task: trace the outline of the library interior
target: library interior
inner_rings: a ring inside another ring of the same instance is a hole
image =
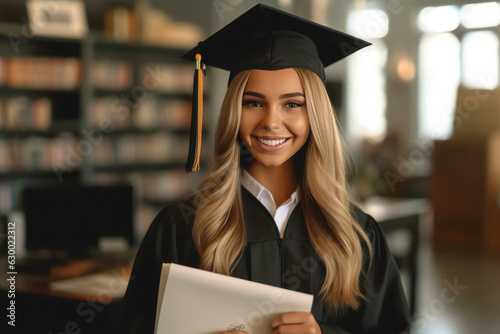
[[[148,0],[25,0],[1,0],[0,5],[0,253],[2,277],[0,289],[4,319],[2,325],[11,333],[110,333],[120,316],[120,308],[138,247],[158,212],[194,192],[212,165],[216,124],[227,87],[228,72],[214,68],[206,68],[203,97],[202,154],[198,173],[184,172],[190,136],[194,62],[182,59],[187,51],[260,2],[369,41],[371,45],[326,69],[326,85],[349,155],[349,187],[358,205],[381,225],[399,269],[411,315],[412,332],[426,334],[498,333],[500,329],[500,143],[500,1],[444,0],[259,0],[196,0],[174,1]],[[453,291],[453,298],[445,298],[443,291]]]

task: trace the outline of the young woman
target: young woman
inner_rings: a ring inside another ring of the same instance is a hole
[[[231,69],[230,83],[222,107],[215,138],[215,160],[211,170],[200,185],[197,193],[171,208],[162,210],[152,224],[139,249],[124,303],[127,311],[120,332],[153,333],[161,263],[172,262],[271,285],[313,294],[315,298],[311,312],[296,312],[281,314],[271,321],[272,333],[405,333],[409,326],[409,314],[397,267],[390,253],[381,229],[374,220],[352,204],[347,189],[342,144],[334,115],[324,84],[323,62],[310,65],[320,58],[316,50],[319,46],[301,31],[294,30],[297,24],[285,23],[291,16],[259,5],[252,18],[264,16],[275,24],[280,20],[285,30],[274,29],[261,40],[262,32],[244,37],[252,48],[250,59],[240,60]],[[245,13],[230,30],[235,33],[235,28],[249,20]],[[201,50],[210,55],[210,40]],[[271,59],[261,60],[264,55],[272,54]],[[225,333],[245,333],[240,330]],[[263,49],[254,45],[266,45]]]

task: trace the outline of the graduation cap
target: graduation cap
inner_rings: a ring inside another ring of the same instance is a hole
[[[318,75],[326,85],[326,77],[324,68],[369,45],[369,43],[344,33],[265,5],[260,4],[253,7],[230,23],[185,54],[183,58],[196,61],[196,66],[193,93],[193,109],[191,123],[190,147],[186,169],[187,173],[198,171],[200,158],[202,118],[203,74],[204,64],[214,67],[230,71],[229,84],[240,71],[252,69],[275,70],[290,68],[302,68],[310,70]]]

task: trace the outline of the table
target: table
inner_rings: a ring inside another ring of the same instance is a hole
[[[7,329],[7,333],[50,333],[54,334],[67,333],[87,333],[98,334],[111,333],[115,323],[119,317],[121,296],[117,295],[117,283],[110,280],[108,286],[104,286],[96,292],[74,291],[70,290],[60,291],[52,288],[52,283],[75,277],[85,277],[97,273],[105,273],[119,277],[130,275],[130,262],[133,256],[129,254],[120,254],[120,256],[95,258],[82,260],[73,260],[64,265],[55,266],[47,273],[16,272],[15,276],[15,298],[9,298],[7,293],[11,291],[9,282],[5,279],[0,280],[0,289],[3,311],[7,308],[11,300],[15,300],[15,328],[8,325],[4,319],[2,326]],[[1,265],[3,272],[8,273],[7,268]],[[7,263],[4,256],[0,261]]]
[[[374,196],[363,203],[362,208],[364,211],[373,216],[382,228],[386,236],[391,251],[401,271],[407,271],[409,275],[409,291],[407,291],[407,296],[411,313],[416,312],[417,294],[418,264],[418,255],[421,238],[422,222],[422,216],[429,211],[429,205],[427,199],[412,199],[396,198],[376,197]]]

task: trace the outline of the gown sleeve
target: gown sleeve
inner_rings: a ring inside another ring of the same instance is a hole
[[[361,304],[359,309],[344,317],[326,322],[318,322],[323,334],[371,333],[398,334],[405,334],[410,332],[410,318],[408,305],[402,285],[398,268],[388,246],[384,235],[379,225],[371,216],[363,214],[360,223],[364,228],[371,242],[373,254],[371,262],[367,257],[364,261],[364,271],[366,275],[360,279],[361,288],[366,298]]]
[[[139,248],[135,259],[127,289],[122,304],[121,316],[115,329],[115,333],[126,334],[139,333],[143,334],[154,333],[158,290],[162,264],[170,262],[177,263],[184,258],[187,226],[186,221],[180,217],[178,208],[165,209],[161,211],[151,224]]]

